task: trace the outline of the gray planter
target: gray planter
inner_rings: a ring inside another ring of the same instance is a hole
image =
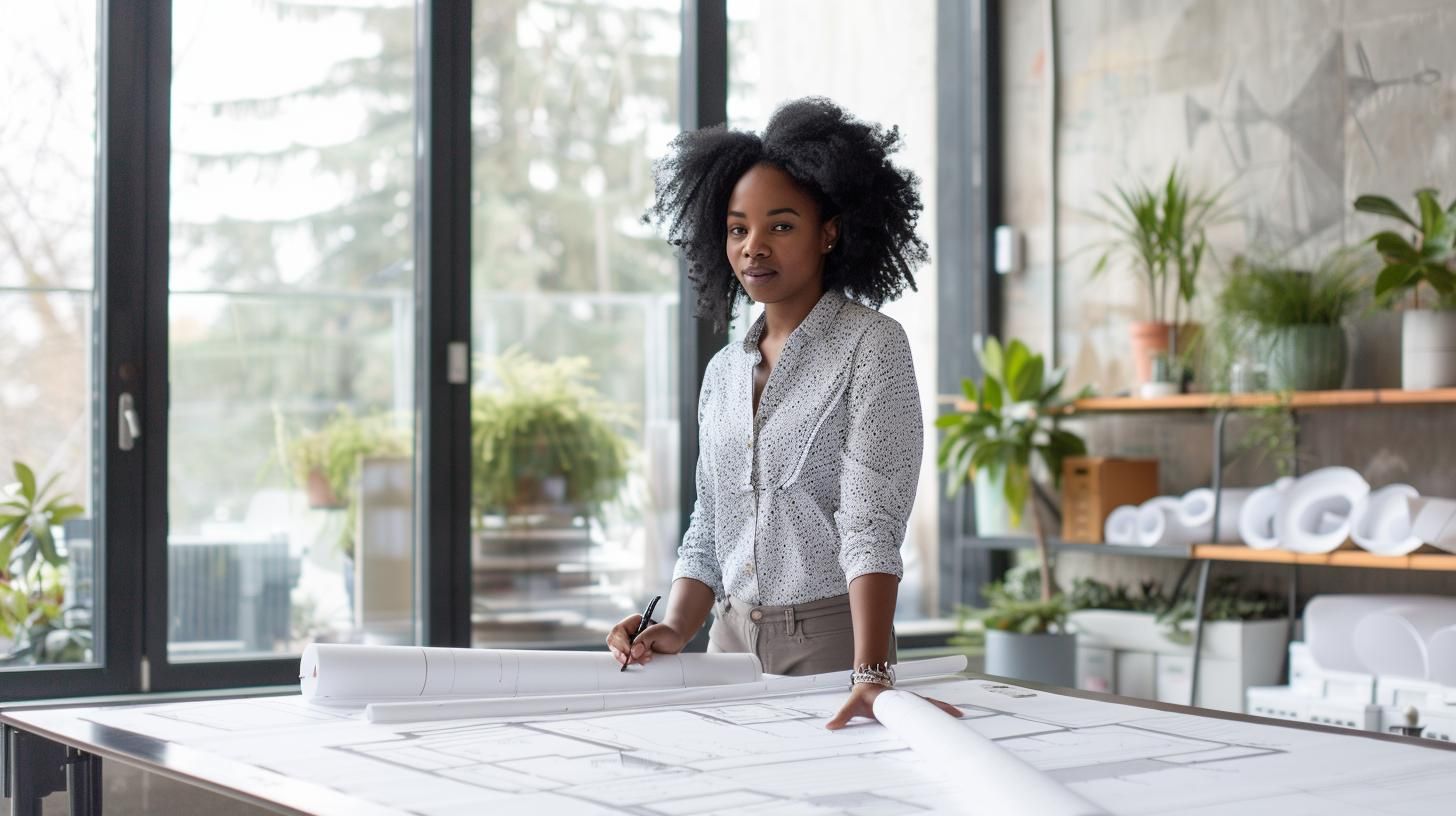
[[[1284,327],[1272,331],[1268,337],[1268,353],[1269,387],[1273,390],[1313,391],[1339,389],[1344,382],[1348,355],[1348,345],[1343,326],[1310,324]]]
[[[1456,310],[1411,310],[1404,313],[1402,331],[1402,387],[1408,390],[1415,390],[1456,386]]]
[[[985,673],[992,675],[1029,681],[1070,688],[1076,685],[1076,634],[1024,634],[988,629],[986,633]]]

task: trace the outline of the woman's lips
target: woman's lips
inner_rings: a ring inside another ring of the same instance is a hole
[[[755,267],[744,269],[742,274],[746,282],[763,282],[776,275],[778,271],[765,267]]]

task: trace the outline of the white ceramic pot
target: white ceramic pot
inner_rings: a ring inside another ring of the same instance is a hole
[[[1456,386],[1456,310],[1409,310],[1404,313],[1402,327],[1402,384],[1404,389],[1415,390]]]

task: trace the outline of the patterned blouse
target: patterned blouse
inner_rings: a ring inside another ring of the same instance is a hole
[[[854,578],[866,573],[904,574],[900,551],[916,491],[923,446],[923,422],[911,354],[905,331],[896,321],[833,291],[826,293],[787,340],[762,392],[756,416],[751,407],[755,368],[762,360],[758,345],[766,323],[761,315],[740,345],[728,344],[712,358],[705,373],[699,404],[700,452],[696,471],[697,497],[690,524],[679,549],[674,578],[690,577],[709,585],[720,600],[726,593],[753,604],[790,605],[843,595]]]

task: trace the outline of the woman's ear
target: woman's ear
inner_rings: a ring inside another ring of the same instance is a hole
[[[825,222],[821,229],[822,242],[821,247],[822,254],[828,254],[838,242],[839,236],[840,217],[836,215]]]

